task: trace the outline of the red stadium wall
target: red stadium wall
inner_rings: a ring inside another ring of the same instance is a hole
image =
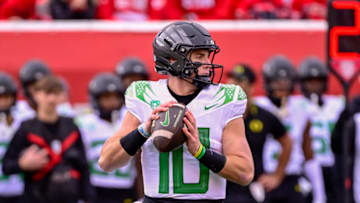
[[[92,23],[81,23],[66,27],[66,23],[40,25],[34,22],[31,26],[24,24],[13,24],[0,23],[0,69],[9,73],[16,78],[21,65],[33,58],[38,58],[48,63],[54,72],[68,80],[71,88],[71,102],[87,102],[87,85],[91,78],[96,74],[103,71],[113,71],[116,64],[126,56],[138,56],[148,65],[152,80],[160,77],[153,71],[152,41],[156,33],[165,23],[142,24],[137,27],[133,25],[128,28],[116,23],[114,28],[109,24],[104,28],[98,28]],[[244,62],[253,65],[260,77],[261,67],[264,61],[274,54],[283,54],[290,58],[296,66],[307,56],[314,55],[325,61],[326,53],[326,27],[324,22],[321,23],[310,24],[303,23],[297,27],[288,22],[288,26],[283,25],[279,28],[278,24],[272,23],[256,27],[256,23],[250,26],[233,23],[227,26],[204,24],[210,31],[221,50],[216,59],[216,63],[223,64],[227,72],[236,62]],[[329,94],[341,94],[342,90],[332,76],[330,83]],[[264,94],[262,81],[258,80],[256,87],[256,94]],[[223,78],[223,83],[227,78]]]

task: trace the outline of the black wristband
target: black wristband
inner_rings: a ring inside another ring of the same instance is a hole
[[[128,154],[132,156],[136,154],[136,153],[146,141],[148,139],[143,136],[142,136],[138,130],[139,129],[135,129],[127,135],[120,139],[120,143],[123,148]]]
[[[215,152],[207,148],[203,157],[198,160],[216,174],[217,173],[221,171],[224,167],[226,162],[226,157],[223,155]]]

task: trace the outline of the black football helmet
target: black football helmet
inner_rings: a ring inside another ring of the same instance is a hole
[[[44,76],[51,75],[52,73],[50,69],[46,64],[41,61],[37,60],[31,60],[22,66],[19,73],[19,79],[23,88],[24,92],[24,95],[32,102],[32,98],[28,89],[29,85],[34,83],[44,77]]]
[[[102,73],[98,74],[90,81],[88,89],[90,100],[90,102],[94,109],[98,112],[100,117],[105,118],[110,118],[113,111],[118,110],[122,107],[120,106],[115,109],[110,110],[106,110],[101,107],[99,103],[99,98],[102,94],[110,92],[114,92],[117,93],[122,100],[124,99],[125,88],[122,83],[120,79],[115,75],[111,73]]]
[[[263,76],[265,84],[265,88],[268,95],[268,96],[272,96],[273,91],[270,85],[271,82],[276,80],[285,79],[290,81],[290,92],[293,92],[297,75],[296,70],[290,60],[285,57],[281,55],[275,55],[277,56],[273,56],[264,63],[263,68]]]
[[[254,72],[252,67],[250,65],[242,63],[237,63],[239,64],[234,65],[231,71],[229,72],[228,73],[228,77],[231,77],[235,79],[240,81],[245,80],[247,80],[249,83],[254,84],[256,80],[256,76]]]
[[[121,79],[128,75],[135,74],[143,76],[146,79],[144,80],[148,80],[149,76],[149,74],[145,65],[139,58],[135,57],[129,57],[120,62],[116,67],[115,72]]]
[[[202,87],[210,84],[214,84],[215,68],[221,68],[221,77],[223,72],[223,66],[215,64],[213,64],[214,57],[221,49],[216,45],[209,32],[202,26],[194,22],[176,22],[168,25],[157,34],[153,42],[153,48],[155,67],[156,72],[160,74],[169,74],[183,78],[189,78],[195,72],[195,78],[192,78],[192,83],[198,87]],[[192,51],[198,49],[208,49],[211,55],[210,58],[210,64],[206,64],[197,62],[193,62],[187,57],[192,55]],[[197,74],[197,69],[203,65],[207,65],[211,66],[209,76],[201,76]],[[170,59],[174,60],[174,62],[170,63]]]
[[[9,94],[13,96],[14,100],[11,106],[7,107],[9,108],[0,109],[0,113],[9,113],[11,108],[12,107],[16,104],[17,90],[17,86],[14,80],[7,74],[3,72],[0,72],[0,95]]]
[[[307,90],[304,84],[307,80],[314,79],[318,79],[322,80],[323,84],[322,93],[324,93],[327,89],[328,71],[324,63],[319,60],[318,58],[314,57],[309,57],[305,59],[304,59],[302,63],[300,65],[299,71],[300,85],[302,93],[306,96],[311,96],[309,95],[313,93],[308,90]]]

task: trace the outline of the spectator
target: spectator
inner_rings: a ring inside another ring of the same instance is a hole
[[[17,89],[15,82],[11,77],[4,73],[0,72],[0,136],[0,159],[2,160],[8,146],[15,132],[19,126],[21,122],[19,118],[15,116],[12,110],[16,103]],[[19,203],[21,194],[23,193],[23,182],[20,175],[14,175],[8,176],[3,173],[1,168],[0,170],[0,202],[9,203]],[[0,161],[0,167],[2,165]]]
[[[180,19],[182,15],[180,8],[179,10],[180,5],[178,0],[149,0],[149,2],[148,15],[150,20],[165,20]]]
[[[235,17],[238,19],[288,19],[292,17],[292,14],[291,7],[286,4],[285,1],[281,0],[236,0],[236,4]]]
[[[102,19],[116,19],[120,20],[143,21],[149,19],[159,20],[176,19],[198,20],[215,19],[233,19],[233,0],[100,0],[97,10],[97,18]]]
[[[116,0],[99,0],[96,11],[96,19],[114,20],[135,21],[144,21],[149,19],[154,20],[159,20],[180,19],[181,17],[180,4],[178,0]]]
[[[50,1],[52,0],[36,0],[36,4],[35,9],[37,18],[43,20],[51,20],[52,18],[50,10]]]
[[[99,0],[96,13],[96,18],[100,19],[113,20],[139,21],[144,21],[148,19],[148,0]]]
[[[234,19],[234,1],[232,0],[174,0],[173,4],[176,2],[175,6],[180,10],[178,18],[180,19],[193,20],[201,20],[218,19],[216,20],[225,19]]]
[[[56,108],[63,86],[58,78],[51,76],[47,76],[40,80],[35,84],[33,97],[37,105],[36,117],[30,120],[23,122],[15,134],[3,159],[3,170],[5,174],[9,175],[13,174],[24,173],[25,187],[25,191],[23,197],[23,202],[30,203],[77,203],[78,199],[90,200],[92,196],[92,191],[89,179],[89,171],[86,159],[85,151],[79,131],[72,119],[59,116],[57,112]]]
[[[292,8],[294,11],[299,13],[300,18],[305,19],[310,19],[314,20],[325,19],[327,15],[327,1],[325,0],[293,0],[292,7]]]
[[[16,20],[27,19],[35,19],[36,17],[35,10],[35,6],[36,0],[1,0],[0,3],[0,19]]]
[[[91,19],[95,18],[95,1],[93,0],[71,0],[67,1],[57,0],[50,0],[50,8],[51,14],[53,19],[61,19],[65,20],[68,19]]]

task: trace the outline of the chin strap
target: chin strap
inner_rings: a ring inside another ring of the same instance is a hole
[[[102,109],[98,110],[98,113],[99,117],[110,122],[113,122],[119,119],[120,118],[119,111],[120,113],[120,108],[115,108],[117,109],[107,110],[107,111]]]
[[[188,63],[180,74],[180,77],[185,79],[191,79],[191,81],[185,80],[186,81],[194,85],[198,88],[203,88],[209,85],[210,84],[214,84],[211,79],[211,77],[214,73],[213,67],[209,74],[205,76],[199,75],[198,74],[198,68],[202,65],[204,64],[200,63]],[[194,74],[192,73],[195,73],[195,77],[190,77]]]

